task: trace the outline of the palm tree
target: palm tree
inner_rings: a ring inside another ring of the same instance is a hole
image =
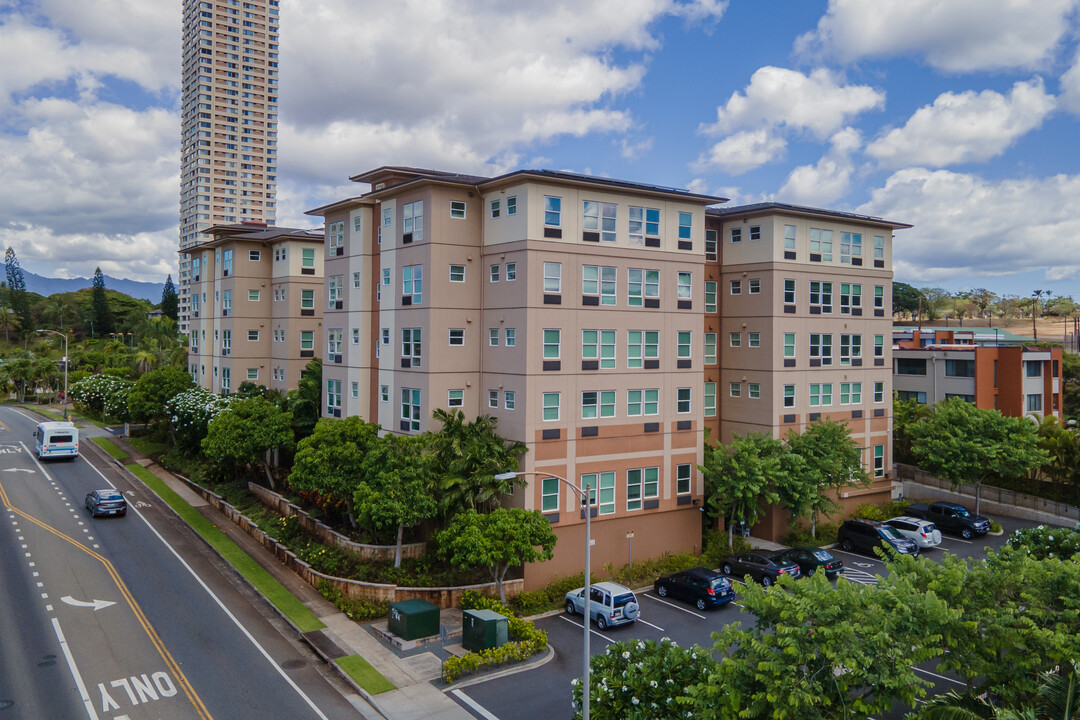
[[[52,359],[45,357],[39,357],[33,362],[32,376],[36,385],[45,389],[49,392],[49,401],[52,402],[52,397],[60,372],[58,364]]]
[[[502,497],[511,494],[522,481],[517,479],[499,480],[494,476],[518,468],[518,459],[527,449],[524,443],[506,440],[497,434],[497,420],[492,416],[480,415],[471,423],[465,422],[465,415],[459,410],[450,411],[440,408],[433,411],[433,419],[443,424],[438,432],[429,434],[429,450],[434,454],[436,467],[441,478],[440,483],[441,494],[440,503],[443,514],[447,518],[460,511],[472,508],[485,513],[500,506]]]
[[[44,315],[51,320],[58,323],[60,331],[64,330],[64,320],[74,318],[78,313],[78,308],[74,300],[72,295],[64,293],[56,293],[45,300]]]
[[[1080,663],[1074,661],[1067,669],[1063,668],[1058,672],[1045,672],[1034,699],[1034,705],[1020,708],[996,707],[988,695],[977,695],[971,691],[961,694],[951,691],[927,701],[920,709],[918,717],[923,720],[1080,720]]]
[[[9,307],[0,305],[0,328],[4,333],[5,341],[10,341],[10,332],[16,332],[21,329],[21,323],[15,311]]]

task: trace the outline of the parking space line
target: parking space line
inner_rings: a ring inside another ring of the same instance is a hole
[[[674,604],[670,602],[646,593],[643,596],[655,601],[669,606],[676,609],[695,616],[702,619],[706,619],[705,616]]]
[[[451,691],[453,695],[458,698],[479,715],[486,720],[500,720],[474,700],[466,695],[461,689],[456,689]]]
[[[665,629],[642,619],[639,617],[637,621],[650,626],[662,632],[666,631]]]
[[[584,629],[583,625],[575,620],[571,619],[564,615],[558,616],[565,621],[575,625],[578,628]],[[597,635],[609,643],[614,643],[615,641],[590,627],[590,633]]]
[[[963,543],[968,544],[974,544],[973,541],[962,539],[964,538],[952,537],[951,536],[947,538],[950,541],[954,541]],[[942,545],[946,541],[946,537],[942,539]]]
[[[917,672],[924,673],[958,685],[964,686],[966,687],[967,683],[936,673],[913,666],[912,669]]]

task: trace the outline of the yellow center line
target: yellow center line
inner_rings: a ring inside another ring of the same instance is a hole
[[[7,509],[86,553],[102,563],[151,641],[168,667],[174,675],[184,692],[202,720],[213,720],[211,715],[147,618],[113,565],[108,559],[69,536],[21,510],[12,504],[1,482],[0,485],[0,498]]]

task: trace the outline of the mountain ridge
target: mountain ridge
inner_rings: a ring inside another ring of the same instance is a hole
[[[92,286],[92,278],[54,278],[38,275],[23,268],[23,273],[26,290],[47,297],[52,294],[74,292]],[[104,275],[106,289],[117,291],[135,298],[143,299],[155,304],[159,303],[164,289],[164,283],[155,283],[136,281]]]

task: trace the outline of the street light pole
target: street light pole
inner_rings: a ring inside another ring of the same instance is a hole
[[[42,329],[38,329],[37,332],[53,334],[62,336],[64,340],[64,355],[62,360],[64,365],[64,387],[63,410],[63,419],[67,422],[68,416],[66,408],[68,396],[68,338],[66,334],[52,330]]]
[[[555,479],[571,488],[578,495],[585,512],[585,527],[586,537],[584,567],[583,609],[584,613],[583,624],[583,675],[582,716],[583,720],[590,720],[590,665],[591,653],[590,649],[591,601],[591,507],[590,486],[587,481],[582,489],[567,479],[551,473],[532,471],[510,471],[494,475],[495,480],[509,480],[524,475],[538,475]]]

